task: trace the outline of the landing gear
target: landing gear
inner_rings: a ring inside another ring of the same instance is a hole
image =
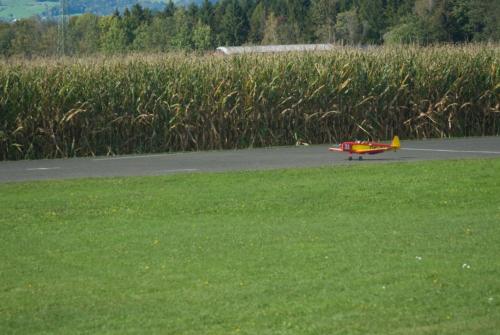
[[[359,161],[362,161],[363,159],[362,155],[361,157],[360,155],[358,158]]]
[[[351,156],[349,156],[348,159],[350,161],[352,161],[353,157]]]

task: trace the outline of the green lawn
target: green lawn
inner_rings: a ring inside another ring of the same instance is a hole
[[[0,186],[0,333],[89,334],[432,334],[497,334],[500,327],[500,159],[370,165],[353,165],[343,167],[255,172],[174,175],[158,177],[123,178],[4,184]]]

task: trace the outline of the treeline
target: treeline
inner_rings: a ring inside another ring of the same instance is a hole
[[[381,44],[410,43],[423,45],[442,42],[500,41],[500,1],[496,0],[222,0],[215,3],[205,0],[199,5],[177,6],[170,2],[160,11],[154,11],[137,4],[122,12],[117,11],[111,16],[99,16],[88,14],[70,17],[65,34],[64,52],[68,54],[81,55],[100,53],[121,53],[131,51],[210,50],[218,46],[254,44],[331,43],[354,44]],[[0,22],[0,54],[5,56],[18,55],[56,55],[61,48],[57,22],[32,18],[9,24]]]

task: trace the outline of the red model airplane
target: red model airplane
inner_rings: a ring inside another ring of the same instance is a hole
[[[400,147],[400,142],[398,136],[394,136],[391,144],[387,144],[371,142],[367,141],[357,141],[345,142],[341,143],[338,147],[329,148],[329,151],[336,152],[345,152],[349,153],[349,160],[352,160],[352,154],[356,154],[360,155],[358,160],[363,160],[361,155],[366,154],[376,154],[384,152],[390,150],[397,151]]]

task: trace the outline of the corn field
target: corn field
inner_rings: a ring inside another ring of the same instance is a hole
[[[397,133],[402,139],[459,136],[500,135],[500,46],[472,45],[471,46],[399,47],[361,50],[345,48],[334,52],[226,57],[211,55],[202,56],[173,54],[128,56],[120,58],[9,60],[0,61],[0,160],[6,160],[222,149],[294,144],[301,141],[311,143],[335,143],[348,139],[388,139]]]

